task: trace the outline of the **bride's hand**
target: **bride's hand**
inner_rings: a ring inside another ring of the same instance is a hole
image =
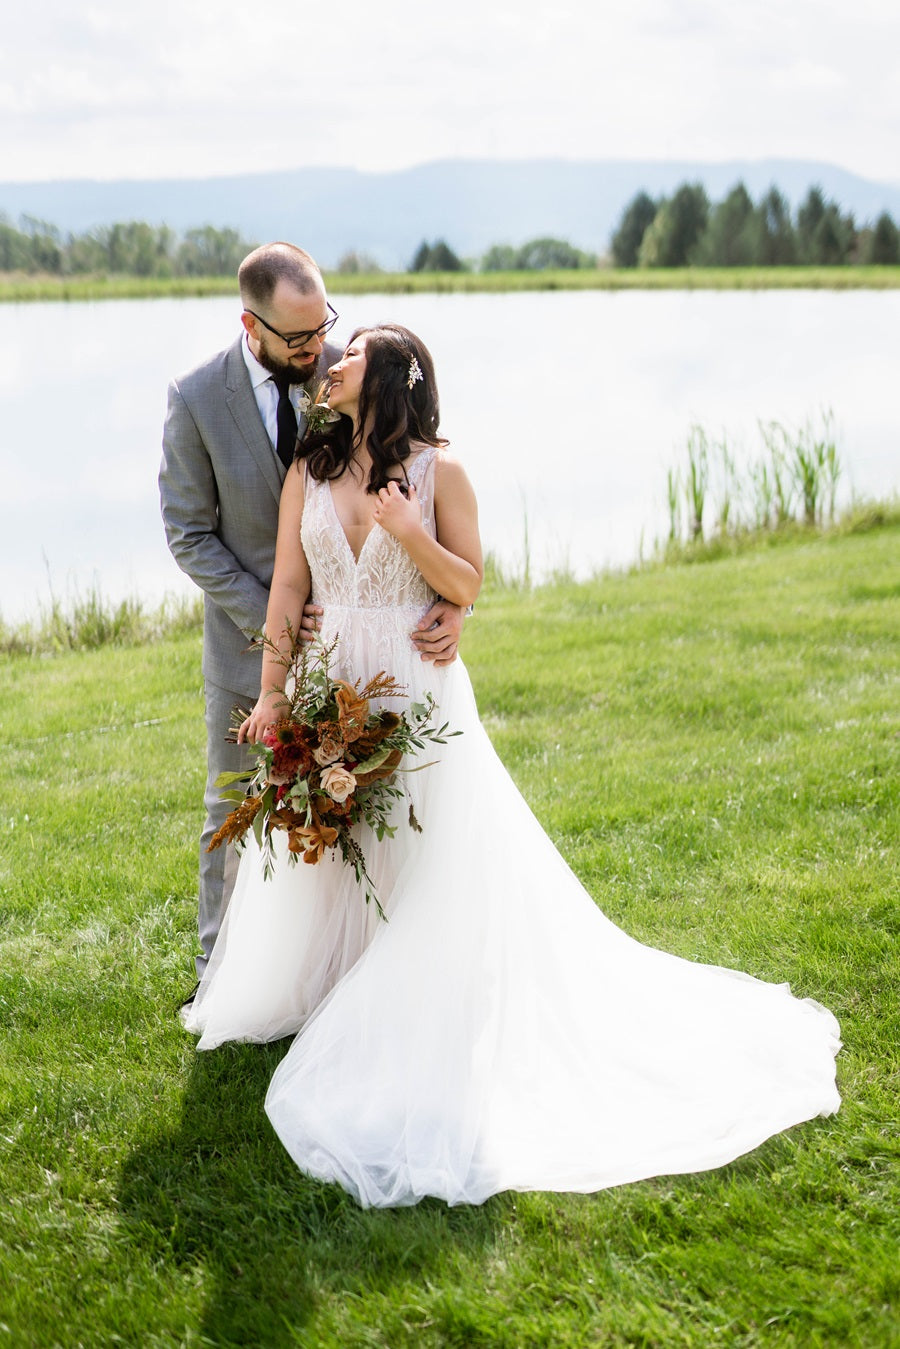
[[[282,691],[270,691],[261,695],[249,716],[244,721],[238,729],[237,743],[260,743],[265,732],[268,728],[284,718],[290,710],[290,703]]]
[[[408,487],[408,497],[403,494],[399,483],[392,479],[387,486],[379,490],[376,499],[373,514],[375,522],[400,541],[421,525],[421,510],[414,485],[410,483]]]

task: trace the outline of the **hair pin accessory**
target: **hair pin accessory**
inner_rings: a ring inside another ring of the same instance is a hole
[[[416,382],[423,380],[424,377],[416,357],[413,357],[410,363],[407,382],[407,386],[411,390]]]

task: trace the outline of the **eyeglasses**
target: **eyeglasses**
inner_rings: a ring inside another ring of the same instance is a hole
[[[331,329],[338,320],[338,314],[328,302],[326,302],[327,308],[332,316],[316,329],[287,336],[273,327],[264,319],[249,308],[245,310],[255,318],[269,331],[282,340],[289,349],[296,349],[302,347],[314,338],[321,337]]]

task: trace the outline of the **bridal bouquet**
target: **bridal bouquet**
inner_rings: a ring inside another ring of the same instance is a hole
[[[238,803],[210,842],[209,851],[229,841],[240,847],[251,827],[263,855],[264,875],[271,875],[274,860],[273,832],[286,831],[290,861],[316,864],[327,850],[339,850],[345,864],[352,866],[365,894],[385,917],[367,869],[364,853],[350,829],[359,822],[368,823],[379,840],[395,834],[396,826],[388,822],[393,802],[405,795],[395,780],[402,758],[424,748],[426,742],[445,744],[447,736],[460,734],[432,724],[435,706],[430,694],[403,713],[372,709],[371,700],[404,696],[404,687],[382,671],[362,688],[331,676],[328,666],[338,639],[326,646],[317,638],[311,643],[294,643],[292,655],[282,659],[293,679],[293,691],[285,694],[290,707],[253,747],[258,765],[240,773],[222,773],[217,780],[224,798]],[[422,832],[410,802],[407,819],[411,828]]]

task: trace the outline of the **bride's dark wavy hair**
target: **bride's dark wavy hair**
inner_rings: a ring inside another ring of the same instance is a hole
[[[358,405],[358,431],[354,435],[352,419],[341,413],[339,422],[327,424],[320,432],[306,435],[297,448],[297,458],[306,460],[309,473],[317,482],[337,478],[343,473],[362,441],[363,429],[372,414],[372,425],[366,447],[373,460],[366,491],[375,493],[387,484],[390,468],[399,465],[406,477],[405,460],[409,457],[413,442],[442,447],[449,442],[438,434],[439,400],[431,354],[418,337],[403,326],[390,324],[358,328],[351,336],[350,343],[365,334],[366,365]],[[422,377],[409,386],[410,371],[416,361]]]

